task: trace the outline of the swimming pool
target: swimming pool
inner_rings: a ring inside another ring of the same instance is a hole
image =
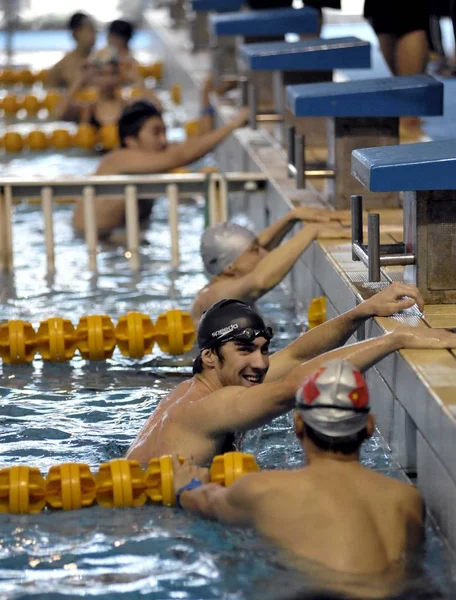
[[[173,509],[147,506],[139,509],[104,509],[97,506],[83,511],[42,513],[38,515],[0,515],[0,598],[76,598],[90,595],[99,598],[172,598],[281,599],[294,590],[312,589],[310,578],[282,565],[275,552],[249,532],[233,530],[199,520]],[[0,430],[1,466],[23,464],[39,467],[43,474],[54,464],[70,461],[87,462],[93,469],[109,459],[121,456],[159,400],[188,372],[189,356],[172,360],[155,348],[153,355],[135,362],[116,353],[107,363],[87,363],[78,357],[63,365],[44,364],[39,358],[33,365],[0,366]],[[15,216],[16,276],[0,276],[1,320],[19,318],[30,320],[36,328],[40,320],[53,316],[69,317],[75,324],[81,315],[102,312],[115,319],[131,309],[147,312],[154,318],[170,308],[188,309],[195,292],[205,283],[198,248],[204,219],[202,205],[194,201],[180,205],[181,234],[183,238],[180,269],[172,274],[169,268],[169,244],[166,200],[156,203],[153,222],[141,248],[143,270],[134,276],[116,246],[104,245],[99,256],[99,275],[95,278],[86,268],[85,243],[73,237],[69,223],[71,208],[63,205],[56,211],[55,224],[57,249],[55,278],[48,279],[42,247],[41,218],[37,207],[17,206]],[[287,415],[247,437],[246,449],[255,453],[262,468],[297,467],[303,461]],[[430,530],[426,547],[425,574],[412,585],[422,594],[405,597],[439,598],[437,590],[450,585],[442,544],[436,534]],[[284,290],[275,290],[259,306],[276,328],[275,348],[282,347],[301,330]],[[364,464],[402,478],[381,437],[376,435],[363,450]]]

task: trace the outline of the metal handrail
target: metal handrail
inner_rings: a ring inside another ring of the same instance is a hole
[[[0,177],[0,258],[3,271],[13,271],[13,230],[12,217],[13,205],[19,201],[38,197],[42,205],[44,222],[44,238],[46,249],[48,271],[52,272],[55,267],[55,259],[53,225],[53,201],[57,198],[74,196],[82,199],[84,206],[84,230],[88,251],[89,268],[95,271],[97,267],[97,249],[98,239],[94,203],[97,194],[109,196],[116,195],[125,197],[125,213],[127,245],[125,256],[129,258],[131,269],[136,270],[140,269],[139,252],[139,232],[137,208],[137,200],[159,196],[166,196],[169,201],[169,218],[173,268],[177,267],[179,262],[178,218],[178,202],[180,198],[198,194],[208,194],[209,221],[211,225],[221,221],[226,221],[228,217],[228,192],[255,192],[262,188],[267,180],[266,174],[258,172],[251,173],[234,172],[203,174],[199,173],[179,174],[93,176],[50,179],[35,177],[25,179],[16,177]]]

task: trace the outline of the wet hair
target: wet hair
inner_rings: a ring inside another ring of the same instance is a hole
[[[134,28],[132,24],[124,20],[114,20],[109,24],[108,29],[108,35],[112,34],[122,39],[127,46],[134,33]]]
[[[68,22],[68,29],[73,33],[77,30],[82,26],[84,25],[85,21],[90,19],[89,15],[85,13],[81,12],[75,12],[71,17]]]
[[[318,449],[325,451],[329,451],[349,455],[359,450],[360,447],[365,440],[367,435],[367,429],[365,428],[352,435],[344,437],[331,437],[318,432],[307,424],[306,425],[306,435],[314,444]]]
[[[203,372],[204,367],[201,355],[201,352],[195,359],[193,363],[192,370],[193,375]],[[218,344],[210,348],[215,351],[219,360],[222,365],[225,360],[221,350],[222,344]]]
[[[118,122],[119,138],[122,147],[126,147],[125,141],[127,137],[132,137],[137,138],[145,122],[152,117],[157,117],[161,118],[162,114],[150,101],[144,100],[140,100],[129,105],[125,108]]]

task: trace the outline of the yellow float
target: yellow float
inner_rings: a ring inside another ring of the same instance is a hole
[[[51,467],[45,480],[37,467],[21,466],[6,467],[0,470],[0,513],[38,513],[47,506],[52,509],[73,510],[89,507],[95,503],[106,508],[142,507],[149,499],[152,503],[175,507],[176,501],[174,492],[172,459],[169,455],[151,459],[145,473],[137,461],[125,459],[115,459],[100,465],[97,474],[93,475],[88,465],[83,463],[65,463]],[[243,476],[249,473],[258,472],[259,468],[253,455],[239,452],[231,452],[215,457],[210,468],[210,482],[227,487]],[[181,463],[185,459],[180,457]]]

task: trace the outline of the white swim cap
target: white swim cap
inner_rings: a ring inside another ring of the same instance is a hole
[[[207,228],[202,235],[200,248],[201,254],[206,270],[212,275],[217,275],[223,272],[224,269],[235,261],[252,243],[256,239],[256,235],[250,230],[235,223],[225,222]]]
[[[344,360],[333,360],[328,362],[305,380],[298,390],[296,397],[296,407],[304,422],[317,432],[332,438],[340,438],[352,436],[366,427],[370,410],[368,389],[364,378],[360,371]]]

